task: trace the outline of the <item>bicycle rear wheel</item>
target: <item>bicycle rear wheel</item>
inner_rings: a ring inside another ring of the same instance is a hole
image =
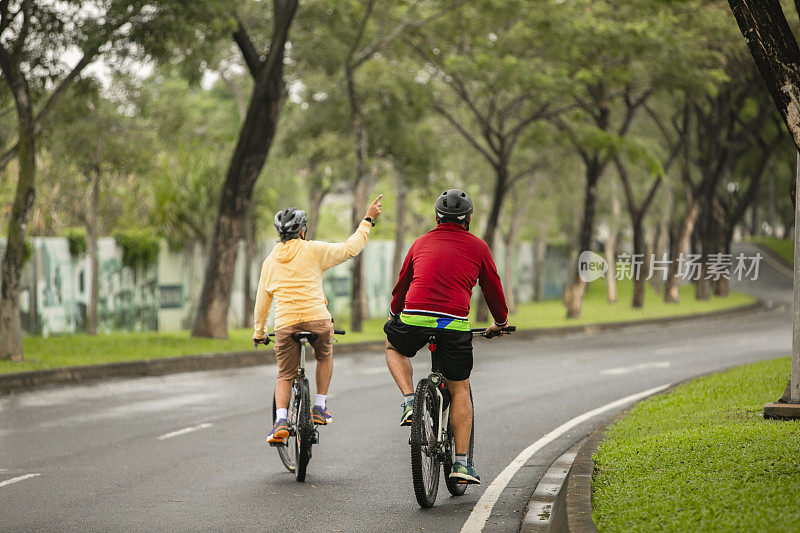
[[[300,381],[296,437],[298,458],[297,459],[296,478],[298,482],[304,482],[308,463],[311,457],[311,449],[315,430],[311,418],[311,412],[309,386],[308,380],[304,378]]]
[[[286,469],[291,473],[295,473],[297,462],[298,452],[297,439],[296,434],[293,430],[297,424],[297,415],[298,411],[295,391],[293,388],[289,405],[289,412],[287,420],[290,426],[290,435],[283,446],[276,446],[281,460]],[[276,420],[276,405],[275,398],[273,395],[273,409],[272,411],[273,425]]]
[[[458,481],[449,477],[453,465],[455,461],[455,442],[454,442],[452,425],[448,423],[448,444],[445,455],[445,459],[443,465],[445,481],[448,491],[455,496],[459,496],[464,494],[469,484]],[[471,386],[470,388],[470,399],[473,406],[472,425],[468,453],[468,460],[471,466],[473,460],[474,442],[474,404],[472,397]]]
[[[440,462],[437,443],[438,413],[438,397],[433,384],[427,378],[420,381],[415,392],[410,441],[411,447],[411,458],[412,476],[415,495],[419,505],[424,508],[432,507],[436,499],[438,488],[440,469]]]

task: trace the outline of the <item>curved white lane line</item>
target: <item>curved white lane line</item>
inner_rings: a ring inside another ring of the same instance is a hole
[[[15,483],[31,478],[36,477],[42,475],[39,473],[34,473],[30,474],[27,474],[9,479],[4,481],[0,482],[0,487],[6,486]]]
[[[667,384],[630,395],[577,416],[548,433],[525,449],[495,478],[480,498],[461,530],[462,533],[481,532],[491,514],[492,509],[505,488],[519,469],[539,450],[572,428],[596,416],[667,389],[672,384]]]

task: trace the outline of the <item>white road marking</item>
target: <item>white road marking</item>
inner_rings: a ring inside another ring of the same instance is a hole
[[[0,487],[9,485],[28,479],[42,475],[39,473],[33,473],[31,474],[27,474],[13,478],[0,482]]]
[[[642,363],[625,367],[620,367],[602,370],[599,374],[606,375],[620,375],[632,373],[638,371],[656,368],[669,368],[672,364],[667,361],[659,361],[657,362],[652,362]]]
[[[596,416],[667,389],[672,384],[666,384],[661,386],[630,395],[577,416],[548,433],[525,449],[494,479],[481,496],[461,530],[462,533],[481,532],[491,514],[492,509],[505,488],[519,469],[538,451],[574,427]]]
[[[158,440],[163,440],[171,438],[193,432],[211,427],[213,425],[210,423],[202,423],[197,425],[185,428],[168,433],[165,434],[158,437]]]

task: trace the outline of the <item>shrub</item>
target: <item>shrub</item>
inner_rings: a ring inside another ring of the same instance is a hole
[[[67,239],[69,251],[72,258],[75,259],[85,254],[87,250],[86,231],[84,228],[76,227],[66,228],[63,232],[63,236]]]
[[[133,268],[150,266],[156,262],[160,251],[160,240],[152,229],[132,229],[128,230],[122,230],[114,233],[113,236],[117,244],[122,250],[122,265]]]

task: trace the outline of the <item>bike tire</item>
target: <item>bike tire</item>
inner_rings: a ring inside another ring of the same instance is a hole
[[[307,466],[311,458],[311,449],[315,430],[311,418],[311,413],[309,384],[307,379],[303,378],[300,385],[300,397],[297,421],[297,434],[298,456],[296,472],[296,478],[298,482],[305,482]]]
[[[280,459],[287,470],[291,473],[295,473],[297,461],[297,441],[296,436],[290,433],[285,446],[278,446],[277,448]],[[293,393],[289,405],[290,413],[288,421],[291,427],[296,427],[296,414],[298,410],[294,406],[295,402]],[[273,395],[272,417],[274,426],[276,419],[276,402]]]
[[[448,490],[453,496],[459,496],[464,494],[469,484],[459,482],[449,477],[453,465],[455,461],[455,446],[452,425],[448,423],[449,446],[443,464],[445,483]],[[474,446],[474,425],[475,421],[474,412],[474,402],[472,398],[471,385],[470,387],[470,397],[473,408],[471,433],[468,454],[468,461],[472,465]]]
[[[436,426],[438,415],[438,403],[434,385],[427,378],[420,381],[415,392],[410,439],[412,476],[414,491],[418,504],[425,509],[433,506],[437,497],[440,469],[439,453],[435,450]],[[434,450],[429,448],[432,441],[434,445]]]

